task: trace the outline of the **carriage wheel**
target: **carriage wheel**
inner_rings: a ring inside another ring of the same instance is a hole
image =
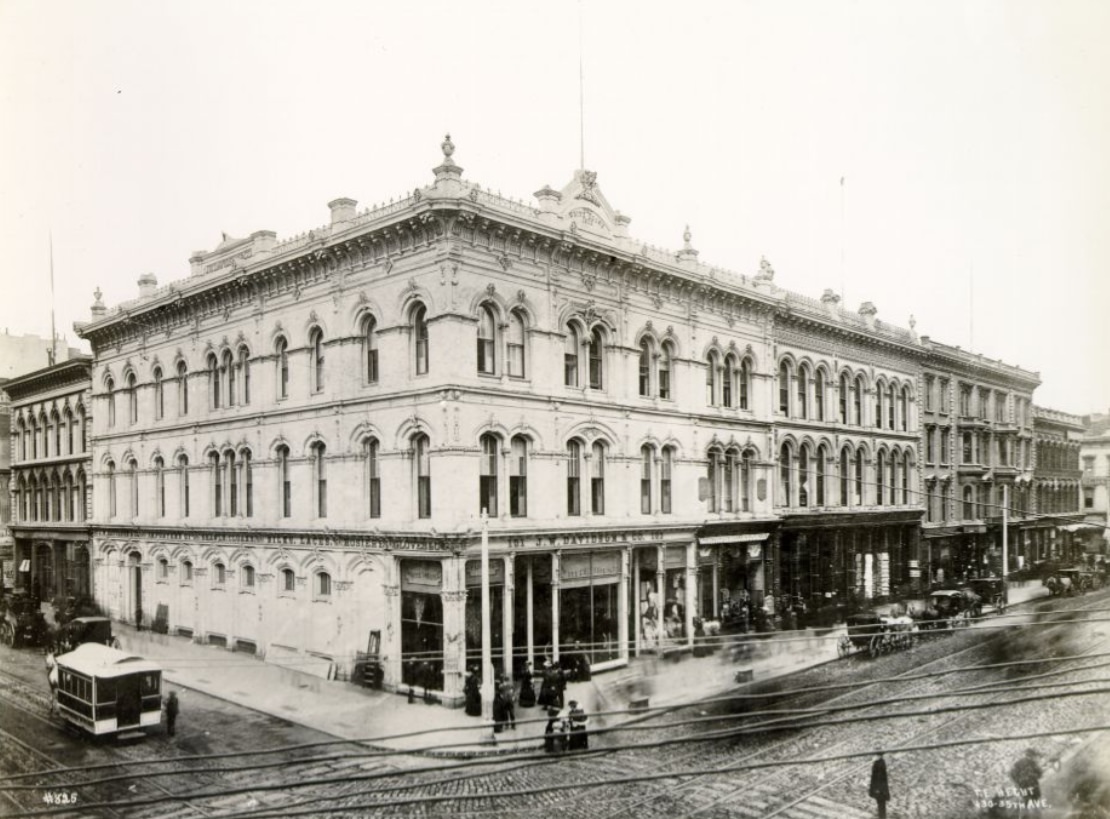
[[[883,651],[883,640],[881,635],[874,635],[871,639],[869,645],[869,652],[872,657],[878,656]]]
[[[846,658],[852,653],[852,645],[850,639],[846,636],[842,636],[838,641],[837,646],[838,656],[841,658]]]

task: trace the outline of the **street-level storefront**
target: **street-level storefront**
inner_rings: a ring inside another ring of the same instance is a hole
[[[59,598],[90,598],[92,594],[92,564],[88,543],[88,530],[84,527],[49,529],[24,527],[13,525],[15,561],[15,587],[36,596],[42,601],[50,601]]]
[[[727,628],[747,630],[753,627],[753,613],[769,608],[772,612],[780,582],[776,557],[778,553],[779,521],[762,520],[708,524],[697,531],[697,551],[698,615],[704,619],[717,621]]]

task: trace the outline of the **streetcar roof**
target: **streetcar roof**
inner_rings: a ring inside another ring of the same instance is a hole
[[[95,643],[86,643],[67,653],[56,658],[58,665],[82,674],[102,678],[116,677],[138,672],[160,672],[161,668],[154,662],[126,652]]]

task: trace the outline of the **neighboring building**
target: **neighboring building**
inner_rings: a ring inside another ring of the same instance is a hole
[[[1083,419],[1085,428],[1080,451],[1082,475],[1081,479],[1083,520],[1093,528],[1085,529],[1085,544],[1087,551],[1097,551],[1102,554],[1108,554],[1107,542],[1110,538],[1110,413],[1089,415]]]
[[[4,594],[7,588],[14,586],[15,570],[13,542],[10,529],[11,517],[10,490],[11,463],[10,432],[10,401],[4,388],[8,379],[0,377],[0,595]]]
[[[11,401],[11,432],[9,443],[12,456],[11,501],[17,587],[38,592],[44,601],[59,596],[90,596],[92,592],[88,525],[85,519],[89,504],[91,452],[88,432],[91,424],[90,399],[92,360],[82,355],[9,381],[3,386]]]
[[[1034,467],[1032,394],[1040,382],[1038,374],[926,339],[922,341],[928,352],[923,363],[923,442],[927,499],[923,534],[926,544],[924,559],[935,583],[947,584],[971,576],[998,576],[1002,569],[1002,509],[1005,495],[1009,502],[1008,541],[1012,544],[1033,507],[1031,491]],[[1016,550],[1010,547],[1010,571],[1018,566]]]
[[[1034,429],[1036,448],[1036,460],[1034,481],[1036,519],[1027,528],[1031,559],[1073,562],[1082,555],[1086,529],[1081,512],[1082,476],[1080,454],[1084,429],[1083,417],[1046,408],[1034,406]]]
[[[1006,462],[993,467],[996,480],[1015,480],[1018,442],[1029,438],[1028,402],[1036,376],[918,339],[912,331],[881,323],[868,303],[857,314],[777,288],[768,263],[750,278],[705,266],[690,243],[673,253],[628,238],[628,218],[611,208],[590,172],[580,170],[563,190],[541,189],[533,206],[498,197],[462,180],[449,139],[433,184],[390,204],[360,213],[350,198],[332,201],[330,224],[280,243],[266,230],[193,254],[190,277],[159,289],[150,274],[139,279],[140,298],[109,310],[98,300],[79,334],[93,343],[93,544],[97,600],[118,619],[161,616],[172,633],[289,663],[349,671],[359,651],[380,649],[390,687],[428,675],[447,702],[460,701],[464,672],[481,650],[481,512],[488,510],[493,654],[500,669],[584,646],[600,670],[668,641],[690,646],[695,616],[716,617],[724,602],[745,595],[774,611],[799,597],[808,604],[898,594],[922,579],[917,523],[923,515],[920,400],[923,361],[1026,403],[1023,418],[972,424],[1006,441]]]

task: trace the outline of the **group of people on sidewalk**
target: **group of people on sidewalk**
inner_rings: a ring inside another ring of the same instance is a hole
[[[558,666],[549,658],[545,660],[537,696],[536,676],[531,663],[527,663],[521,676],[519,694],[508,674],[496,678],[493,694],[493,729],[495,733],[516,729],[516,706],[527,708],[544,707],[549,718],[545,733],[545,751],[554,752],[589,748],[585,730],[589,719],[576,700],[570,700],[568,708],[564,706],[566,687],[569,682],[585,682],[591,679],[589,659],[579,643],[575,643],[574,648],[563,655]],[[472,667],[467,670],[463,688],[466,715],[480,717],[482,713],[481,675],[478,667]]]

